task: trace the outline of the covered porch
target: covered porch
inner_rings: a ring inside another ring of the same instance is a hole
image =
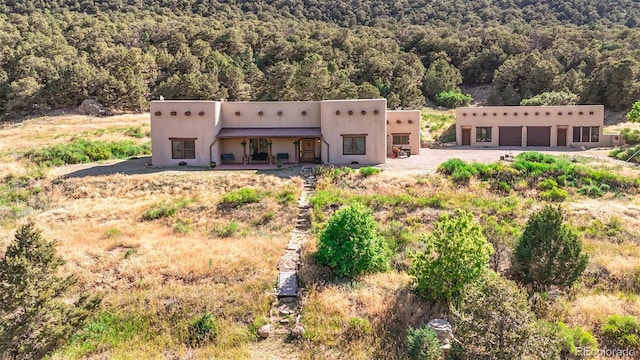
[[[219,165],[274,165],[293,165],[303,163],[321,163],[322,136],[319,127],[307,127],[305,128],[222,128],[216,137],[217,147],[217,155],[211,158],[219,158]]]

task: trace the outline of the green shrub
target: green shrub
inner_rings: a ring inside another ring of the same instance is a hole
[[[436,105],[448,108],[454,108],[462,106],[466,106],[472,102],[473,100],[472,96],[468,94],[464,94],[458,91],[445,91],[441,92],[436,95],[435,100]]]
[[[319,242],[316,257],[319,263],[331,267],[339,277],[355,277],[363,273],[388,270],[391,253],[385,240],[377,232],[377,225],[370,211],[360,204],[354,204],[336,211],[328,221],[326,226],[318,236]]]
[[[210,312],[206,312],[206,313],[194,319],[189,326],[189,344],[192,346],[201,346],[215,339],[217,335],[218,330],[218,326],[216,320]]]
[[[543,191],[552,189],[557,188],[558,184],[555,180],[551,178],[548,178],[543,180],[538,183],[538,189]]]
[[[146,135],[142,128],[140,127],[129,127],[126,131],[125,129],[124,135],[131,137],[138,138],[142,138],[146,136]]]
[[[226,224],[219,224],[215,226],[214,227],[211,232],[211,234],[217,237],[224,238],[230,237],[234,235],[238,231],[239,227],[238,223],[234,222],[236,221],[232,221]]]
[[[261,195],[255,188],[246,187],[241,189],[224,194],[221,203],[228,206],[234,207],[249,203],[255,203],[260,201]]]
[[[442,351],[440,348],[441,345],[438,339],[435,331],[427,327],[416,328],[409,328],[407,336],[407,357],[412,360],[437,360],[442,358]]]
[[[294,186],[287,186],[287,187],[277,194],[276,197],[277,202],[282,205],[290,205],[295,203],[297,199],[296,196],[296,190]]]
[[[151,150],[150,143],[139,145],[127,140],[114,142],[92,141],[82,139],[78,139],[66,144],[60,144],[48,147],[31,149],[23,154],[23,157],[38,165],[47,167],[81,163],[119,158],[125,158],[133,156],[150,154]]]
[[[192,221],[191,219],[187,219],[181,220],[183,219],[178,219],[174,227],[174,233],[179,234],[184,234],[188,233],[192,231]]]
[[[557,325],[557,332],[561,345],[561,355],[565,358],[570,355],[577,356],[582,354],[582,349],[589,349],[589,351],[597,351],[598,347],[598,343],[593,334],[579,326],[574,327],[570,327],[560,321]]]
[[[453,181],[460,183],[466,183],[474,176],[479,172],[473,164],[469,164],[462,160],[457,158],[447,160],[438,167],[438,172],[445,174],[450,176]]]
[[[601,197],[604,195],[604,191],[598,186],[594,185],[586,185],[582,187],[576,191],[580,194],[594,198]]]
[[[621,135],[626,143],[630,145],[639,144],[640,144],[640,129],[635,129],[625,128],[621,131]]]
[[[192,201],[188,200],[181,199],[183,200],[171,201],[167,201],[159,203],[154,204],[143,213],[142,218],[143,220],[148,221],[156,220],[161,218],[174,216],[178,210],[183,208]]]
[[[367,318],[354,317],[350,318],[344,331],[344,335],[347,340],[350,341],[362,339],[372,334],[373,330],[369,320]]]
[[[515,277],[522,283],[534,291],[544,291],[555,285],[561,287],[570,287],[585,269],[589,258],[582,252],[582,243],[577,234],[572,228],[563,223],[563,214],[560,208],[556,208],[546,204],[543,209],[531,215],[521,236],[516,246],[512,263],[512,270]]]
[[[149,221],[156,220],[161,218],[173,216],[176,212],[178,210],[176,206],[169,204],[154,204],[153,206],[146,210],[142,216],[142,220]]]
[[[636,317],[629,315],[612,315],[605,319],[601,327],[602,334],[610,340],[623,347],[632,347],[636,348],[640,347],[640,322]]]
[[[380,173],[382,170],[378,168],[372,167],[364,167],[359,169],[359,174],[363,177],[367,177]]]
[[[107,229],[104,233],[104,237],[109,239],[110,238],[114,238],[118,237],[123,233],[117,228],[112,228],[114,227]]]
[[[566,200],[568,196],[568,192],[566,190],[558,188],[552,188],[552,189],[544,191],[539,194],[540,198],[547,201],[560,202],[564,201]]]
[[[422,239],[425,250],[412,254],[409,273],[414,279],[417,285],[417,290],[423,295],[433,300],[449,302],[457,297],[465,286],[476,279],[488,266],[489,257],[493,252],[492,246],[488,243],[479,225],[471,213],[460,209],[452,216],[445,213],[434,225],[434,230]]]

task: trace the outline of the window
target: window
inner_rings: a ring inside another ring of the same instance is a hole
[[[573,142],[599,142],[599,127],[595,126],[596,127],[573,127]]]
[[[172,159],[195,159],[195,138],[184,138],[178,139],[173,138],[169,140],[171,140],[172,148]]]
[[[263,138],[261,139],[250,139],[250,155],[262,153],[267,154],[268,152],[268,143],[269,143],[268,139]]]
[[[343,155],[366,155],[366,135],[343,135]]]
[[[491,142],[491,127],[476,127],[476,142]]]
[[[393,145],[409,145],[409,134],[394,134],[393,137]]]

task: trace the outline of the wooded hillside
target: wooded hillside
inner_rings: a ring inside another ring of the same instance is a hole
[[[106,106],[126,110],[146,110],[150,99],[163,95],[167,99],[291,100],[386,97],[390,108],[417,108],[443,90],[457,90],[459,85],[492,85],[491,104],[519,104],[521,100],[546,91],[565,91],[578,95],[579,103],[601,103],[611,110],[625,110],[640,97],[640,31],[634,27],[640,18],[640,5],[633,1],[471,1],[365,1],[335,2],[312,0],[268,1],[153,1],[149,0],[109,1],[25,1],[5,0],[0,5],[0,35],[0,118],[8,118],[30,113],[77,106],[86,97],[95,97]]]

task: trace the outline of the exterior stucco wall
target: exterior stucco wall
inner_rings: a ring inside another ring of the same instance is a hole
[[[152,149],[152,166],[176,166],[181,162],[185,162],[191,166],[208,166],[211,160],[216,160],[216,156],[212,158],[211,149],[215,156],[216,143],[215,136],[221,126],[220,117],[220,103],[213,101],[152,101],[150,105]],[[172,153],[171,138],[195,138],[195,159],[172,159]]]
[[[224,127],[230,128],[243,127],[320,127],[320,102],[314,101],[303,101],[301,102],[222,102],[221,111],[221,118],[224,119]]]
[[[386,120],[386,99],[370,99],[368,100],[338,100],[324,101],[320,103],[321,111],[321,126],[323,139],[327,143],[322,143],[321,160],[326,163],[345,164],[356,162],[367,165],[381,164],[386,162],[387,127]],[[366,150],[364,155],[343,155],[343,135],[366,135]]]
[[[527,147],[527,127],[539,127],[546,126],[551,127],[550,136],[550,146],[554,147],[558,145],[557,133],[559,128],[567,128],[566,146],[578,146],[591,147],[616,145],[612,135],[603,135],[604,121],[604,107],[600,105],[578,105],[574,106],[513,106],[491,107],[464,107],[456,109],[456,139],[458,145],[462,145],[462,134],[463,128],[471,129],[470,146],[486,146],[490,147],[499,146],[499,127],[504,126],[522,127],[522,145]],[[599,142],[573,142],[573,127],[599,126]],[[491,142],[476,142],[476,131],[477,127],[491,127]]]
[[[411,148],[411,155],[419,154],[420,150],[420,110],[393,110],[387,111],[387,147],[386,151],[389,156],[392,152],[393,134],[409,134],[409,144]]]

